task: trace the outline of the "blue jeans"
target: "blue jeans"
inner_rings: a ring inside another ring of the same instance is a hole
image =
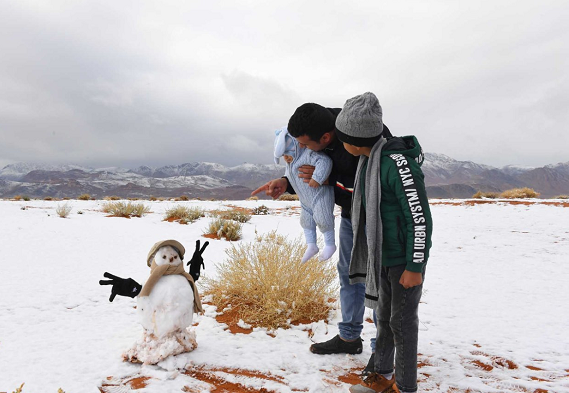
[[[338,324],[340,337],[346,340],[354,340],[360,337],[363,327],[365,287],[363,283],[349,284],[349,268],[353,243],[353,233],[351,220],[343,217],[341,219],[339,235],[339,261],[337,265],[340,285],[340,300],[342,317],[342,321]],[[375,337],[372,341],[372,351],[375,351]]]

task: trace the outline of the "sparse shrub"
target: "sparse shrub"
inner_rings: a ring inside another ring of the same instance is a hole
[[[267,215],[269,214],[269,210],[267,206],[263,205],[259,205],[261,206],[256,207],[252,210],[252,214],[255,215]]]
[[[300,262],[306,246],[300,239],[292,240],[273,231],[258,237],[252,242],[233,245],[226,250],[227,260],[217,266],[218,277],[214,279],[204,278],[207,294],[212,296],[212,302],[220,311],[230,306],[245,323],[272,329],[290,327],[291,323],[298,322],[309,323],[327,318],[332,307],[330,300],[337,292],[336,278],[337,272],[333,261],[320,262],[313,259],[304,264]]]
[[[21,195],[17,195],[12,198],[16,201],[20,201],[23,197]]]
[[[480,199],[481,198],[485,198],[494,199],[498,198],[500,194],[496,192],[485,192],[479,191],[473,195],[472,198]]]
[[[109,201],[113,201],[120,200],[121,198],[117,196],[106,196],[102,199]]]
[[[13,392],[11,393],[21,393],[24,385],[26,383],[22,383],[20,387],[19,388],[15,388],[17,389]]]
[[[556,196],[552,199],[569,199],[569,195],[557,195],[559,196]]]
[[[67,202],[62,205],[58,204],[56,208],[56,213],[62,218],[67,218],[72,209],[72,208],[71,204],[70,206]]]
[[[53,201],[54,198],[50,196],[47,196],[43,198],[45,201]]]
[[[85,193],[86,194],[82,194],[76,199],[81,200],[90,200],[91,198],[91,196],[89,194]]]
[[[235,241],[241,239],[242,231],[242,224],[236,221],[218,218],[211,221],[208,228],[203,234],[212,235],[218,238],[224,238],[229,241]]]
[[[248,201],[258,201],[259,199],[259,197],[257,196],[252,196],[245,199]]]
[[[128,200],[132,201],[136,201],[140,199],[136,197],[129,197]]]
[[[22,199],[25,201],[30,201],[30,197],[28,196],[22,196]]]
[[[218,210],[210,211],[211,216],[220,218],[226,220],[231,220],[243,223],[250,221],[251,215],[247,210],[241,209],[233,209],[229,210]]]
[[[516,188],[504,191],[500,195],[501,198],[512,199],[539,198],[537,197],[541,194],[530,188],[524,187],[526,188]]]
[[[157,201],[157,198],[153,196],[150,196],[149,199],[151,201]]]
[[[175,207],[166,210],[164,219],[170,221],[178,221],[182,224],[186,224],[189,222],[193,222],[202,217],[205,217],[205,212],[202,208],[194,207],[190,208],[190,207],[180,205],[176,205]]]
[[[64,197],[60,199],[64,200],[69,200],[72,198],[68,197]]]
[[[179,197],[174,200],[181,201],[188,201],[189,199],[189,197],[185,195],[183,195]]]
[[[112,216],[123,217],[141,217],[145,214],[149,213],[150,211],[149,207],[146,206],[142,203],[108,202],[102,205],[103,212],[111,214]]]
[[[298,201],[299,199],[297,194],[283,194],[277,199],[280,201]]]

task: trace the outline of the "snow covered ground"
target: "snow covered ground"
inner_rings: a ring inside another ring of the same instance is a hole
[[[63,202],[41,201],[0,201],[0,237],[2,244],[0,279],[0,392],[11,392],[25,382],[23,393],[52,392],[96,392],[102,385],[105,392],[128,392],[146,384],[139,392],[216,392],[266,389],[270,392],[346,392],[353,377],[365,365],[370,354],[369,340],[375,333],[372,323],[364,323],[364,354],[316,356],[308,351],[310,344],[330,338],[337,334],[338,311],[328,324],[323,321],[311,324],[312,338],[303,327],[276,331],[272,336],[259,329],[250,334],[233,334],[215,319],[215,307],[206,305],[205,315],[196,317],[198,349],[155,366],[141,366],[123,362],[120,354],[142,335],[132,299],[120,297],[109,303],[109,287],[98,286],[104,271],[144,282],[149,274],[145,256],[157,240],[172,238],[185,244],[189,257],[211,218],[205,217],[188,226],[163,221],[164,210],[178,204],[214,209],[235,205],[251,208],[265,203],[273,214],[255,217],[244,225],[243,241],[253,241],[255,234],[274,230],[295,238],[301,233],[296,209],[298,202],[249,201],[235,202],[146,202],[153,212],[139,219],[110,218],[100,211],[101,201],[68,201],[74,208],[68,219],[58,218],[54,208]],[[420,312],[420,392],[569,392],[569,268],[569,208],[539,204],[529,206],[508,204],[452,205],[433,200],[434,237]],[[213,239],[204,254],[207,277],[215,276],[215,263],[223,261],[229,242]]]

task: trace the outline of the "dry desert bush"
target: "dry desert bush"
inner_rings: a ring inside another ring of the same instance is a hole
[[[299,199],[297,194],[283,194],[277,199],[280,201],[298,201]]]
[[[205,217],[205,211],[198,207],[189,207],[181,205],[177,205],[165,211],[165,220],[170,221],[178,221],[182,224],[186,224],[189,222],[191,223],[202,217]]]
[[[541,194],[530,188],[524,187],[526,188],[516,188],[508,190],[505,191],[500,194],[500,198],[513,199],[537,198]]]
[[[142,203],[133,203],[129,201],[128,203],[122,202],[114,202],[106,202],[102,207],[102,211],[109,214],[113,216],[122,217],[141,217],[146,214],[150,212],[150,209]]]
[[[56,212],[60,218],[67,218],[70,213],[72,210],[72,206],[67,203],[61,204],[63,205],[58,204],[56,208]]]
[[[207,294],[212,296],[212,302],[220,311],[230,307],[246,323],[271,329],[290,327],[292,323],[307,323],[327,319],[333,305],[329,300],[335,296],[337,290],[335,265],[332,261],[320,262],[315,257],[304,264],[300,262],[306,246],[300,239],[292,240],[273,231],[257,237],[255,241],[231,246],[226,251],[227,259],[216,267],[219,274],[216,279],[204,279]]]
[[[219,239],[224,238],[229,241],[235,241],[241,239],[242,231],[242,224],[236,221],[217,218],[212,220],[204,233],[206,235],[212,236]]]
[[[480,199],[481,198],[485,198],[494,199],[498,198],[500,194],[496,192],[485,192],[479,191],[473,195],[472,198]]]
[[[120,200],[121,198],[117,196],[106,196],[102,199],[109,201],[113,201]]]
[[[76,199],[81,200],[90,200],[91,198],[90,194],[84,193],[86,194],[82,194]]]
[[[559,196],[556,196],[552,199],[569,199],[569,195],[557,195]]]
[[[263,205],[259,205],[261,206],[256,207],[252,210],[252,214],[255,215],[267,215],[269,214],[269,210],[267,206]]]
[[[231,220],[243,223],[250,221],[251,215],[247,210],[241,209],[232,209],[230,210],[214,210],[210,211],[210,215],[224,220]]]

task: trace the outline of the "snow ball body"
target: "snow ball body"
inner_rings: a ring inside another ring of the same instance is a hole
[[[137,312],[141,325],[149,332],[159,337],[163,337],[169,333],[179,330],[183,330],[192,325],[194,306],[194,296],[192,288],[187,279],[183,276],[178,274],[172,275],[164,275],[156,283],[149,296],[138,297],[137,302]],[[169,246],[160,247],[154,258],[156,264],[159,266],[166,264],[176,266],[182,263],[181,259],[175,249]]]

